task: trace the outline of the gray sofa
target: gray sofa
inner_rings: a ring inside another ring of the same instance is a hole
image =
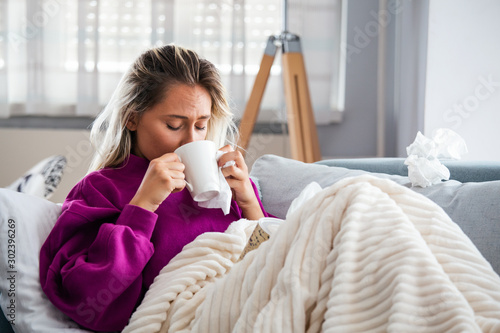
[[[387,178],[424,195],[440,205],[471,239],[496,272],[500,274],[500,162],[443,161],[450,170],[451,180],[425,188],[412,187],[407,175],[407,169],[402,158],[333,159],[308,164],[273,155],[264,155],[253,164],[250,175],[258,186],[263,204],[267,211],[283,219],[291,203],[306,185],[313,181],[317,182],[324,188],[344,178],[369,173],[378,177]],[[45,211],[50,210],[51,214],[57,214],[59,208],[38,198],[29,198]],[[4,315],[0,312],[0,332],[5,333],[14,332]],[[79,331],[76,327],[73,332]],[[19,196],[20,200],[26,198]],[[50,330],[55,332],[60,330]]]
[[[303,188],[311,182],[315,181],[324,188],[344,178],[370,173],[375,176],[390,179],[427,197],[438,204],[462,229],[492,266],[495,271],[500,275],[500,162],[442,161],[450,169],[450,180],[425,188],[413,187],[407,176],[407,169],[403,158],[384,158],[338,159],[326,160],[311,164],[304,163],[273,155],[265,155],[257,160],[252,167],[251,176],[258,186],[261,193],[262,201],[266,210],[280,218],[284,218],[292,200],[297,197]]]

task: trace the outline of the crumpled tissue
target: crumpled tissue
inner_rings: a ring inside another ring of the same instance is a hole
[[[437,158],[458,160],[461,159],[462,155],[466,154],[468,151],[465,141],[460,135],[453,131],[445,128],[441,128],[436,130],[434,134],[433,139],[437,146]]]
[[[198,206],[206,208],[221,208],[225,215],[229,214],[232,196],[232,192],[222,172],[222,168],[230,166],[235,165],[235,161],[229,161],[218,169],[220,187],[218,195],[208,200],[204,201],[198,201]],[[226,152],[218,151],[216,158],[218,160]]]
[[[436,130],[432,139],[425,136],[419,131],[414,142],[407,147],[408,158],[404,162],[408,167],[408,176],[413,186],[427,187],[449,179],[450,175],[449,169],[441,163],[439,159],[460,159],[463,154],[467,153],[467,148],[465,142],[462,137],[450,129],[442,128]]]
[[[438,183],[444,180],[448,180],[450,176],[449,169],[441,163],[438,159],[434,158],[429,159],[424,157],[419,157],[416,155],[410,155],[404,162],[408,167],[408,176],[413,186],[427,187]]]

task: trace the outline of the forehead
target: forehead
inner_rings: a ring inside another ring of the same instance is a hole
[[[192,86],[181,84],[172,86],[167,90],[165,98],[152,108],[153,110],[167,114],[189,115],[210,116],[212,106],[211,97],[206,89],[199,85]]]

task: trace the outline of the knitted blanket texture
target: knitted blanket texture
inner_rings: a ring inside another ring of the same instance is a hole
[[[205,233],[194,240],[161,271],[130,320],[125,332],[352,332],[500,332],[500,279],[470,240],[440,207],[425,197],[391,181],[366,175],[342,180],[321,191],[291,214],[270,239],[238,261],[240,255],[257,222],[243,219],[233,223],[225,233]]]

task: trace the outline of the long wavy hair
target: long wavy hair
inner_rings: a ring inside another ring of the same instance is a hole
[[[90,139],[95,151],[94,155],[89,168],[89,172],[108,167],[116,167],[129,157],[132,146],[132,133],[127,129],[126,125],[130,117],[134,112],[140,116],[162,101],[171,87],[180,84],[192,86],[199,85],[207,90],[211,98],[212,105],[210,118],[207,125],[207,140],[214,141],[219,148],[227,143],[234,144],[237,140],[237,129],[227,101],[226,92],[219,73],[215,66],[207,60],[200,58],[196,52],[176,45],[168,45],[160,47],[153,48],[143,53],[129,68],[120,81],[109,102],[93,123],[90,135]]]

